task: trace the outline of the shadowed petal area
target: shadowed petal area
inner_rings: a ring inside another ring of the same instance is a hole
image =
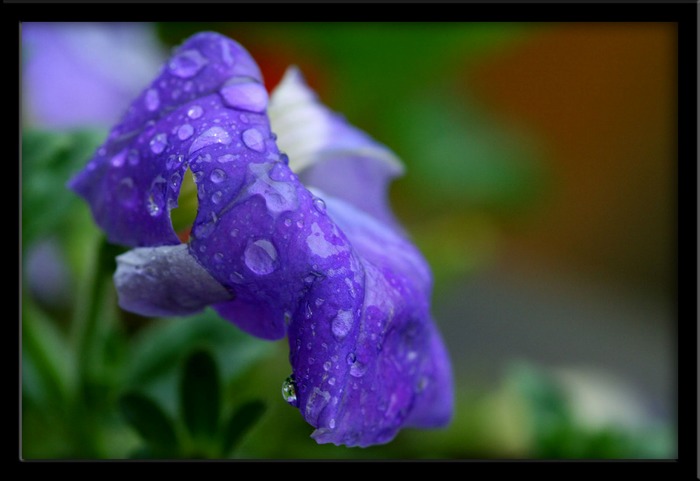
[[[319,102],[315,93],[305,83],[302,75],[296,67],[291,67],[271,95],[269,114],[273,129],[278,136],[277,142],[280,149],[289,156],[291,166],[306,186],[315,187],[332,196],[346,201],[384,222],[391,223],[395,228],[399,228],[387,203],[387,186],[393,178],[403,173],[403,166],[400,160],[388,149],[363,132],[349,124],[342,116],[333,112]]]

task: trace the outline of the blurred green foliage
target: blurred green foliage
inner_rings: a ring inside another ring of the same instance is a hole
[[[166,458],[461,459],[527,458],[618,458],[669,457],[674,441],[667,427],[632,430],[614,425],[592,430],[572,417],[571,403],[554,377],[536,366],[517,365],[494,390],[469,385],[459,372],[455,418],[447,429],[429,431],[405,430],[390,444],[360,450],[317,444],[309,436],[313,429],[281,399],[280,388],[289,371],[286,341],[270,343],[246,335],[208,309],[198,315],[177,319],[145,319],[119,310],[111,280],[120,248],[108,244],[92,221],[87,207],[64,186],[72,174],[82,168],[106,134],[92,131],[50,132],[27,129],[22,134],[22,251],[45,239],[58,243],[76,288],[67,310],[40,303],[26,287],[31,280],[23,276],[22,309],[22,457],[26,459]],[[433,267],[438,283],[467,274],[489,260],[497,245],[499,219],[532,206],[547,182],[533,141],[523,133],[489,119],[464,93],[461,74],[469,65],[490,52],[526,36],[532,27],[510,24],[389,25],[385,24],[167,24],[157,26],[164,43],[174,46],[196,30],[220,30],[246,45],[275,47],[282,38],[293,42],[284,48],[306,53],[297,63],[316,66],[327,78],[321,92],[329,106],[346,114],[348,119],[397,151],[407,164],[407,174],[392,187],[393,205]],[[178,212],[184,220],[192,213]]]

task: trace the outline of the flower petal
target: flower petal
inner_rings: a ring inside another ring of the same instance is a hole
[[[403,173],[403,164],[390,150],[375,141],[365,133],[348,124],[342,116],[331,111],[318,101],[316,94],[306,85],[298,69],[291,67],[271,95],[269,113],[272,127],[277,135],[278,146],[289,156],[292,169],[298,174],[305,185],[318,188],[328,194],[347,201],[382,221],[398,226],[387,204],[387,186],[391,179]]]
[[[232,298],[232,294],[217,282],[189,253],[186,245],[182,244],[177,246],[163,246],[152,248],[136,248],[117,257],[117,268],[114,278],[115,286],[119,295],[119,305],[126,310],[146,316],[181,316],[196,313],[211,304]]]
[[[451,417],[453,401],[450,365],[446,350],[429,313],[430,274],[424,260],[410,243],[365,213],[340,200],[324,196],[329,215],[347,236],[360,264],[352,267],[357,284],[354,291],[361,307],[351,311],[330,307],[318,309],[317,301],[333,297],[333,287],[321,281],[310,290],[289,327],[290,358],[298,392],[296,402],[307,421],[316,428],[312,436],[319,442],[359,446],[386,443],[404,426],[433,427],[446,424]]]
[[[118,120],[128,102],[138,93],[157,72],[157,67],[165,58],[151,25],[143,23],[75,23],[27,22],[22,24],[23,88],[23,104],[25,117],[31,124],[55,127],[69,127],[98,124],[107,127]]]
[[[213,208],[239,187],[223,181],[227,171],[235,170],[239,164],[230,160],[264,159],[268,154],[260,149],[270,142],[268,122],[263,111],[258,111],[267,98],[257,66],[248,53],[237,43],[219,34],[205,32],[193,36],[182,45],[152,83],[130,106],[121,122],[113,128],[107,140],[81,173],[71,180],[70,186],[88,201],[96,221],[105,231],[112,242],[132,246],[154,246],[180,243],[170,222],[169,210],[177,206],[177,197],[185,171],[189,167],[195,175],[200,196],[200,209],[194,229],[211,222]],[[257,96],[257,104],[251,106],[250,99],[240,104],[241,96]],[[221,189],[214,190],[212,184],[218,183]]]

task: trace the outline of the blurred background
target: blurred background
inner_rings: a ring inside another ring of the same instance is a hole
[[[340,23],[168,23],[160,24],[22,24],[22,455],[23,459],[170,458],[552,459],[676,458],[676,29],[671,23],[442,23],[438,24]],[[457,402],[454,420],[447,429],[428,431],[405,429],[388,445],[363,449],[318,445],[309,436],[312,430],[281,398],[280,386],[289,373],[287,341],[263,342],[244,334],[209,311],[188,319],[146,319],[117,309],[111,277],[118,248],[105,243],[83,202],[64,187],[67,180],[83,166],[131,101],[154,77],[173,46],[202,29],[223,32],[246,47],[261,67],[268,91],[275,87],[288,65],[297,65],[325,103],[394,151],[406,164],[406,174],[391,185],[392,207],[432,267],[434,275],[433,312],[451,353],[456,379]],[[194,388],[211,394],[206,400],[187,398]],[[197,421],[198,412],[217,412],[211,420]]]

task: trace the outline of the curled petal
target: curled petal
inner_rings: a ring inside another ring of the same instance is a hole
[[[281,150],[288,154],[291,166],[305,185],[317,188],[328,194],[348,202],[378,219],[399,228],[387,203],[387,185],[393,178],[403,173],[403,164],[391,151],[345,121],[342,116],[333,112],[319,102],[316,95],[306,84],[298,69],[291,67],[271,95],[269,114],[273,128],[278,136],[277,142]]]

